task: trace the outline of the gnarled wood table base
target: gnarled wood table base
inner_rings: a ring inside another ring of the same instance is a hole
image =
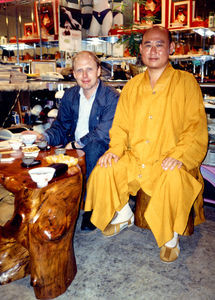
[[[10,191],[14,193],[15,197],[15,207],[13,217],[5,225],[0,227],[0,284],[5,284],[24,277],[30,273],[31,281],[36,297],[40,299],[47,299],[54,298],[65,292],[67,288],[71,283],[74,278],[77,271],[76,262],[73,247],[73,235],[75,226],[79,211],[79,207],[82,190],[82,173],[80,168],[78,166],[69,168],[66,176],[52,181],[49,185],[41,189],[25,185],[25,179],[20,183],[19,173],[16,178],[11,176],[7,177],[0,174],[0,182]]]

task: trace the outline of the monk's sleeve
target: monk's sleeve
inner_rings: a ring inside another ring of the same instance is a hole
[[[189,76],[184,79],[184,92],[185,102],[181,105],[185,105],[184,111],[185,113],[184,115],[183,128],[178,141],[176,147],[169,152],[168,155],[169,156],[182,161],[187,170],[190,170],[200,165],[207,151],[208,141],[208,135],[207,122],[205,110],[203,102],[202,94],[200,88],[193,75],[189,74]]]
[[[129,100],[128,91],[129,89],[127,84],[123,89],[120,96],[117,106],[113,122],[112,127],[110,131],[110,139],[109,150],[106,152],[111,152],[115,154],[120,157],[121,157],[128,146],[128,142],[129,122],[128,115],[129,105],[128,98]]]

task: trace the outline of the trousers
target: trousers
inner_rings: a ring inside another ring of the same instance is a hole
[[[87,181],[89,177],[98,160],[105,152],[108,148],[108,145],[102,141],[94,141],[89,143],[82,149],[85,153],[86,167],[86,179]]]

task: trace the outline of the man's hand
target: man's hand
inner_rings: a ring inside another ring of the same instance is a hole
[[[65,147],[65,149],[69,150],[73,149],[70,141]]]
[[[164,159],[161,165],[163,166],[161,167],[165,170],[172,170],[177,166],[179,168],[181,168],[183,164],[182,163],[182,162],[173,158],[169,157],[168,157]]]
[[[41,141],[45,139],[43,134],[40,134],[40,133],[36,131],[27,130],[20,133],[23,134],[32,134],[36,135],[36,142],[37,142]]]
[[[74,148],[72,146],[71,142],[70,141],[66,146],[65,148],[69,150]],[[76,148],[73,149],[80,149],[82,148],[76,141],[74,144]]]
[[[119,158],[118,156],[113,153],[109,152],[110,153],[106,153],[102,156],[100,158],[98,162],[98,163],[101,167],[105,166],[103,167],[107,167],[109,163],[109,166],[112,166],[112,160],[113,158],[115,162],[118,162]]]

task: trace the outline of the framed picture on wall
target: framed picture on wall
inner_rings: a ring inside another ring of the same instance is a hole
[[[53,36],[58,33],[58,1],[50,0],[42,0],[38,1],[39,0],[35,1],[35,11],[36,27],[38,35],[40,32],[40,27],[41,29],[41,34],[42,38],[48,38],[49,36]]]
[[[81,37],[82,39],[81,32],[81,13],[80,9],[75,9],[68,7],[63,6],[59,6],[59,47],[60,51],[72,51],[76,52],[81,50]]]
[[[145,27],[151,26],[153,24],[164,26],[166,25],[166,0],[146,0],[144,4],[135,3],[134,6],[134,17],[135,23]]]
[[[31,23],[24,23],[24,34],[26,37],[31,36],[34,34],[34,23],[33,22]]]
[[[169,28],[183,28],[190,27],[191,23],[192,15],[192,1],[188,0],[189,1],[172,1],[170,0],[169,3],[168,25]]]

